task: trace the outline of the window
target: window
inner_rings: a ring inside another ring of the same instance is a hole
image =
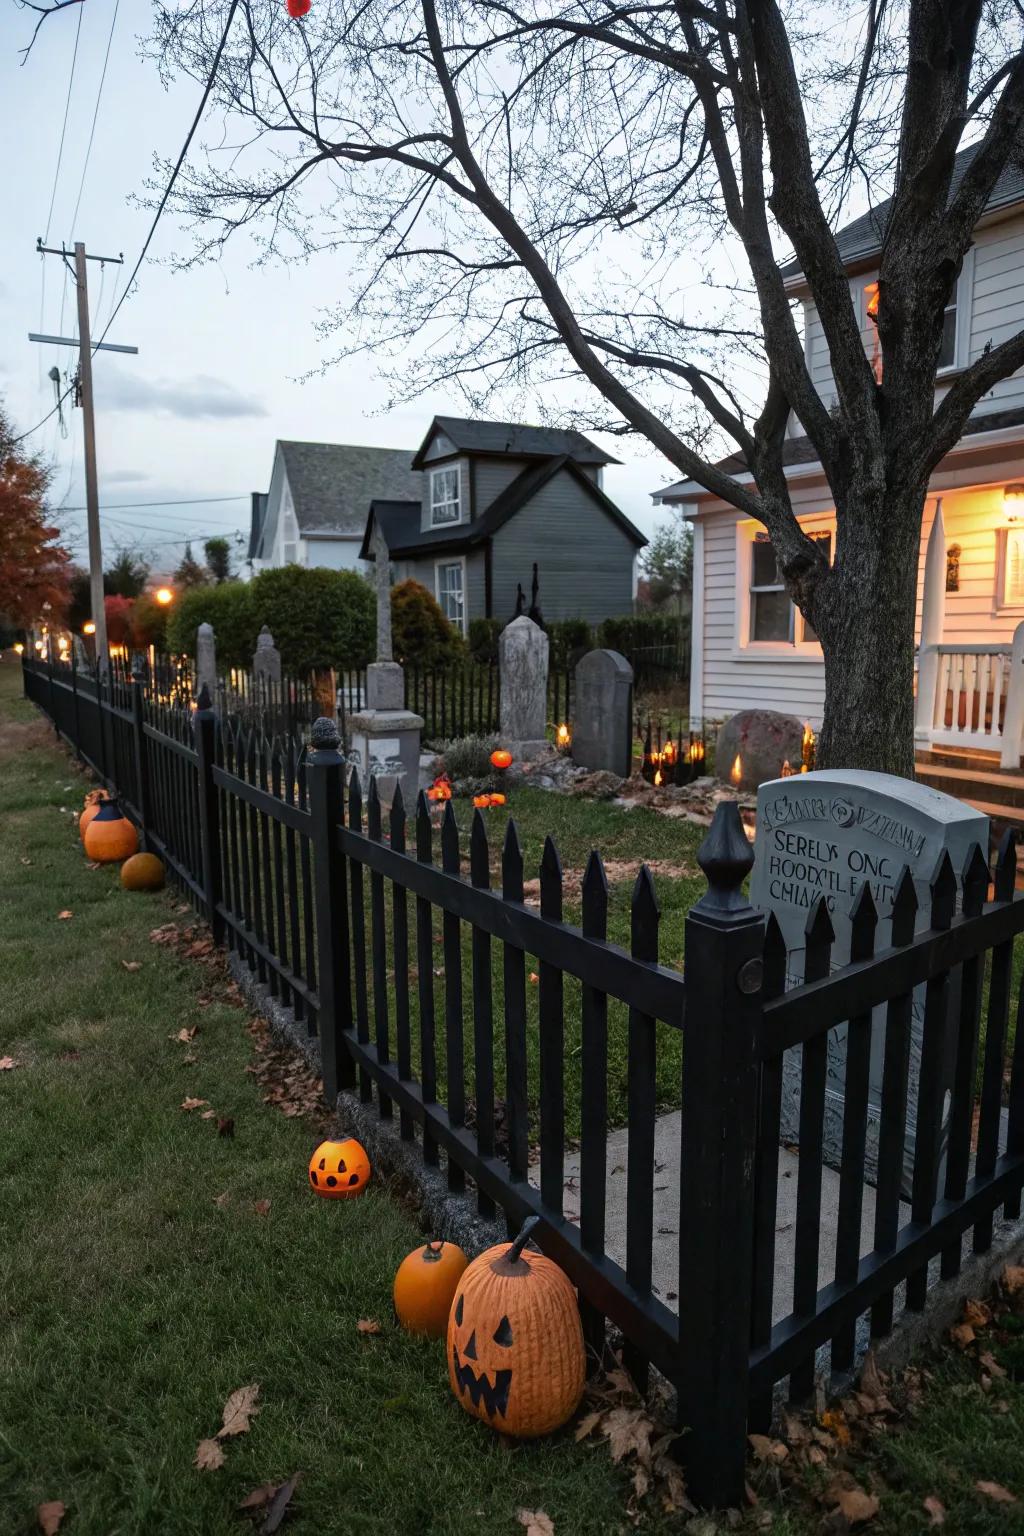
[[[459,471],[457,467],[432,470],[430,478],[431,504],[431,525],[436,526],[460,521],[460,504]]]
[[[790,600],[774,550],[767,533],[759,532],[754,535],[750,548],[749,607],[748,643],[801,644],[816,644],[818,638],[813,628]],[[808,533],[811,539],[822,546],[827,559],[831,558],[831,531]]]
[[[444,614],[461,632],[465,630],[464,568],[462,560],[448,563],[439,563],[436,567],[436,582],[437,600]]]
[[[950,302],[944,311],[942,338],[938,362],[938,372],[954,367],[956,362],[957,310],[958,287],[955,287]]]
[[[282,536],[281,550],[282,564],[296,563],[297,558],[298,528],[290,496],[285,499],[282,511]]]
[[[958,331],[958,302],[962,291],[969,294],[972,263],[965,259],[964,267],[951,295],[943,315],[943,328],[937,367],[937,372],[947,371],[957,366],[958,360],[957,335]],[[864,287],[866,315],[872,323],[871,363],[877,378],[881,383],[881,361],[877,327],[879,296],[878,283],[874,281]]]
[[[1005,533],[1004,567],[1003,580],[1003,606],[1024,606],[1024,528],[1008,528]]]

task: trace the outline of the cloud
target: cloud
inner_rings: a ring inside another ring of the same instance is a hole
[[[167,415],[187,419],[261,417],[268,413],[261,401],[240,391],[227,381],[203,373],[178,381],[146,378],[140,367],[138,375],[112,366],[96,378],[97,404],[103,409],[124,412],[138,412]]]
[[[146,473],[130,470],[118,470],[110,471],[104,470],[103,477],[104,484],[135,484],[148,481],[151,477]]]

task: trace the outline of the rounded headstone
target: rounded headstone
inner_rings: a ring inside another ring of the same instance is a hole
[[[738,712],[726,721],[719,732],[716,745],[715,768],[719,779],[745,789],[757,789],[760,784],[780,777],[783,765],[787,760],[796,772],[800,770],[803,733],[803,724],[797,717],[766,709],[749,709]],[[741,763],[738,779],[732,776],[737,757]]]

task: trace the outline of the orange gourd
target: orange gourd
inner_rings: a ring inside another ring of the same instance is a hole
[[[115,801],[107,800],[101,804],[98,812],[87,827],[84,840],[86,854],[92,861],[101,863],[119,862],[138,852],[138,836],[134,825],[121,811]]]
[[[585,1351],[575,1291],[563,1271],[543,1254],[523,1250],[537,1219],[532,1217],[513,1244],[500,1244],[486,1251],[469,1265],[459,1284],[446,1332],[450,1387],[465,1410],[500,1431],[518,1438],[535,1438],[557,1429],[569,1419],[579,1404],[585,1381]]]
[[[445,1242],[431,1242],[409,1254],[399,1267],[394,1280],[394,1304],[399,1321],[406,1331],[439,1339],[444,1337],[456,1289],[468,1263],[467,1256],[458,1245]]]
[[[325,1141],[318,1146],[311,1157],[308,1170],[310,1184],[316,1193],[325,1198],[349,1198],[359,1195],[365,1188],[371,1176],[371,1168],[366,1152],[358,1141],[352,1137],[338,1141]]]
[[[88,792],[85,798],[85,806],[79,817],[78,826],[80,836],[84,844],[85,833],[88,826],[98,813],[101,804],[109,798],[106,790],[96,789]]]
[[[513,760],[511,752],[506,749],[497,748],[490,755],[490,762],[497,769],[504,770],[511,766]]]
[[[155,891],[161,889],[165,882],[165,867],[162,861],[154,854],[147,852],[139,852],[128,858],[122,866],[120,875],[122,886],[128,891]]]

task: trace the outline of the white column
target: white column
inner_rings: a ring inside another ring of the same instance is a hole
[[[928,747],[931,741],[934,718],[939,665],[938,647],[941,643],[944,631],[946,586],[946,548],[941,497],[936,502],[935,512],[927,547],[924,576],[915,727],[915,743],[921,747]]]
[[[1013,640],[1002,737],[1001,768],[1015,770],[1019,769],[1022,752],[1022,735],[1024,731],[1024,621],[1015,628]]]
[[[689,696],[689,720],[691,729],[698,729],[702,723],[704,710],[704,530],[703,521],[698,517],[693,521],[692,582],[690,691]]]

